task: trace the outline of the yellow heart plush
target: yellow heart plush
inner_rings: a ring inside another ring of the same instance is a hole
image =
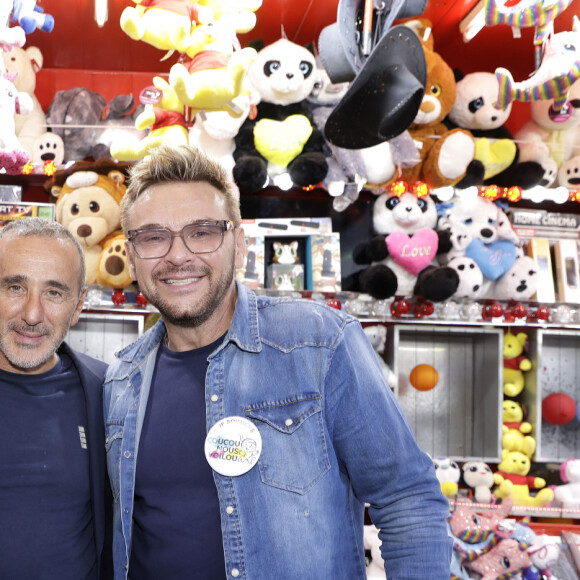
[[[510,139],[491,140],[487,138],[476,139],[475,154],[475,158],[483,163],[485,168],[484,179],[488,179],[498,174],[512,164],[515,158],[517,151],[515,142]]]
[[[312,132],[312,127],[308,118],[302,115],[291,115],[283,121],[277,121],[269,119],[262,119],[257,122],[254,129],[254,140],[256,148],[260,154],[270,162],[285,168],[293,159],[299,155]]]

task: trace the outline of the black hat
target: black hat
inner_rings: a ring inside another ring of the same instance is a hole
[[[370,147],[391,139],[404,132],[413,122],[419,110],[424,94],[427,73],[425,56],[422,45],[416,33],[406,26],[394,26],[383,35],[354,79],[347,92],[331,112],[324,129],[325,138],[334,145],[348,149],[360,149]]]

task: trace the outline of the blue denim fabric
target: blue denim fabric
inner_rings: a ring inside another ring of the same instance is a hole
[[[210,355],[206,381],[207,429],[226,416],[245,416],[257,425],[264,443],[258,464],[246,474],[234,478],[213,473],[219,496],[227,577],[254,580],[365,579],[363,536],[364,502],[368,503],[373,522],[379,527],[389,580],[448,580],[451,551],[446,525],[448,503],[441,493],[431,459],[417,447],[411,431],[384,379],[373,351],[356,319],[320,304],[304,300],[259,297],[240,284],[233,322],[222,344]],[[166,331],[161,321],[135,343],[117,354],[118,361],[110,367],[105,383],[104,404],[108,466],[114,495],[115,521],[114,552],[116,579],[126,579],[131,541],[134,482],[139,436],[144,416],[157,348]]]

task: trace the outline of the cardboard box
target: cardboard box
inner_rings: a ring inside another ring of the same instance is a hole
[[[264,288],[264,274],[265,270],[264,249],[264,237],[260,236],[246,237],[245,239],[246,245],[246,254],[243,266],[236,271],[236,277],[240,282],[253,289]]]
[[[557,297],[559,302],[576,303],[580,303],[580,291],[577,240],[567,239],[565,240],[558,240],[554,245],[554,256],[557,284]]]
[[[304,268],[303,264],[272,264],[267,267],[266,287],[277,290],[304,290]]]
[[[39,217],[51,220],[55,220],[55,204],[49,203],[22,202],[17,203],[7,202],[0,202],[0,227],[5,226],[8,222],[27,217]]]
[[[544,238],[552,240],[563,239],[578,239],[580,228],[580,215],[549,212],[545,210],[525,209],[510,209],[509,214],[509,218],[516,233],[523,240],[527,240],[535,238]]]
[[[310,268],[312,284],[311,290],[327,292],[341,291],[341,262],[340,239],[339,233],[331,233],[324,235],[314,235],[310,236]]]
[[[538,284],[535,296],[535,300],[545,303],[551,303],[556,302],[555,289],[549,240],[544,238],[536,238],[528,241],[528,255],[534,259],[538,267]]]

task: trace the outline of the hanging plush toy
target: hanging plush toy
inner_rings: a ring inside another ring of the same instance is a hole
[[[326,176],[328,167],[324,152],[324,137],[313,121],[311,104],[307,100],[313,89],[317,78],[315,74],[316,64],[314,55],[307,49],[286,39],[281,39],[260,49],[248,72],[249,81],[260,97],[256,117],[247,119],[236,136],[234,178],[242,192],[256,192],[262,189],[271,177],[275,183],[307,187],[319,184]]]
[[[12,81],[14,78],[13,74],[0,77],[0,166],[9,174],[20,174],[23,167],[29,161],[29,156],[20,143],[16,135],[15,120],[15,114],[27,114],[32,111],[33,103],[29,95],[18,91]]]
[[[13,20],[23,29],[26,34],[30,34],[36,30],[49,33],[53,30],[55,22],[52,15],[44,12],[43,8],[38,5],[36,0],[14,0]]]
[[[26,32],[19,26],[9,26],[14,4],[13,0],[3,0],[0,4],[0,52],[8,52],[17,47],[22,47],[26,42]],[[0,61],[0,74],[6,73]]]
[[[147,103],[142,113],[139,114],[135,120],[135,128],[140,131],[148,130],[148,134],[139,141],[129,140],[125,138],[114,140],[110,147],[111,157],[121,161],[138,161],[147,155],[151,149],[168,142],[173,145],[188,145],[188,125],[185,118],[185,106],[178,98],[170,84],[163,77],[153,77],[154,87],[147,91]]]
[[[499,84],[498,98],[496,108],[504,109],[514,100],[527,102],[535,100],[554,100],[554,109],[556,113],[562,111],[567,105],[570,88],[574,82],[580,78],[580,20],[574,15],[573,24],[573,30],[554,34],[546,42],[542,62],[537,71],[527,80],[520,82],[514,82],[511,73],[503,68],[499,68],[495,71]]]
[[[503,25],[508,25],[514,29],[535,27],[534,45],[538,46],[542,45],[548,35],[553,29],[553,20],[571,5],[572,0],[553,0],[549,2],[542,0],[528,0],[523,2],[509,3],[499,3],[495,0],[485,0],[485,22],[486,26]]]

